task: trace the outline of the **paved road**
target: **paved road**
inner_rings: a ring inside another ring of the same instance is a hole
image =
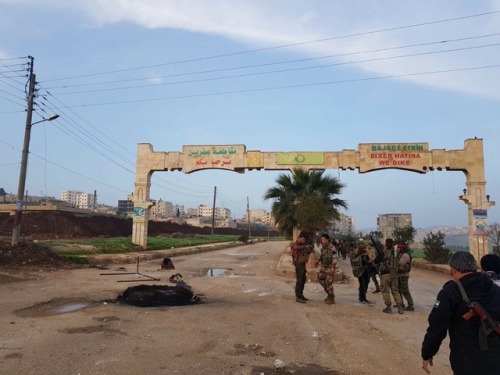
[[[161,259],[141,263],[138,270],[145,275],[162,278],[156,282],[141,282],[142,275],[105,276],[100,273],[136,271],[135,264],[111,265],[109,270],[89,269],[42,272],[37,271],[0,274],[0,374],[70,375],[119,374],[292,374],[407,374],[423,374],[419,353],[428,313],[439,289],[449,277],[444,274],[415,269],[410,282],[418,308],[412,313],[388,315],[381,312],[383,305],[380,295],[369,295],[375,303],[371,306],[357,305],[357,282],[336,284],[337,305],[327,305],[322,301],[326,295],[317,283],[307,283],[305,293],[312,301],[299,305],[293,298],[294,279],[277,275],[276,268],[287,242],[268,242],[172,258],[176,270],[160,270]],[[202,299],[201,305],[149,308],[140,308],[110,302],[130,286],[141,284],[168,284],[168,276],[180,272],[186,281]],[[450,374],[446,345],[435,361],[434,374]],[[273,366],[276,360],[282,361],[286,366],[279,371]],[[341,266],[350,274],[348,262],[341,261]]]

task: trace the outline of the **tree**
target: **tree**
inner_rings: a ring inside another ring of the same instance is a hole
[[[4,189],[5,188],[0,188],[0,196],[3,197],[3,201],[5,204],[5,197],[7,194]]]
[[[280,174],[276,179],[277,186],[268,189],[264,195],[265,200],[273,199],[274,201],[272,205],[271,212],[280,230],[290,237],[292,235],[294,227],[299,227],[303,230],[321,230],[327,227],[331,220],[341,218],[338,210],[340,207],[347,208],[348,206],[345,201],[335,197],[340,194],[344,186],[338,179],[329,175],[325,175],[323,170],[308,171],[301,168],[294,168],[291,175],[287,174]]]
[[[489,225],[488,233],[488,237],[492,242],[492,252],[495,254],[500,255],[500,224],[496,223]]]
[[[442,232],[438,231],[437,235],[431,232],[426,236],[422,242],[424,246],[424,259],[425,259],[432,263],[439,264],[447,264],[451,255],[451,251],[445,247],[445,242],[444,240],[445,236]]]
[[[403,243],[405,245],[406,249],[409,249],[409,245],[414,242],[415,234],[416,234],[416,230],[413,226],[409,225],[404,227],[398,228],[395,229],[392,234],[394,242],[397,244],[399,243]]]

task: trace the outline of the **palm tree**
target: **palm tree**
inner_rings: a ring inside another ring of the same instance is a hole
[[[345,185],[341,183],[338,179],[329,175],[324,175],[324,170],[320,170],[308,171],[301,168],[293,168],[291,176],[288,174],[280,174],[276,180],[277,186],[268,189],[264,195],[264,200],[274,199],[271,210],[273,216],[278,226],[286,235],[291,236],[293,232],[293,227],[299,227],[303,230],[318,230],[326,228],[331,220],[340,218],[338,207],[348,208],[346,201],[334,197],[340,194]]]

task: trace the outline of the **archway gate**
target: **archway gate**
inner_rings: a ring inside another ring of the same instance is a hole
[[[332,169],[353,170],[358,169],[359,174],[384,169],[400,169],[424,174],[432,170],[461,171],[466,175],[466,190],[458,198],[468,205],[469,250],[477,260],[488,252],[488,242],[486,218],[488,209],[496,203],[487,199],[482,139],[467,139],[464,143],[464,148],[460,150],[429,149],[428,143],[423,142],[409,143],[363,143],[358,145],[358,150],[347,149],[337,152],[312,152],[308,151],[290,152],[264,152],[256,150],[247,151],[245,145],[184,145],[181,152],[155,152],[150,143],[138,143],[135,186],[134,194],[128,197],[134,204],[132,242],[146,249],[148,227],[149,211],[154,203],[150,199],[151,176],[153,172],[178,170],[188,173],[206,169],[222,169],[242,173],[246,170],[289,170],[299,167],[309,170],[316,169]]]

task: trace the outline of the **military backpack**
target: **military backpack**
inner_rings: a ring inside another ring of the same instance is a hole
[[[362,259],[362,255],[358,255],[360,256],[355,256],[351,257],[351,264],[352,270],[354,277],[358,278],[361,277],[366,267],[366,266],[363,265]]]

